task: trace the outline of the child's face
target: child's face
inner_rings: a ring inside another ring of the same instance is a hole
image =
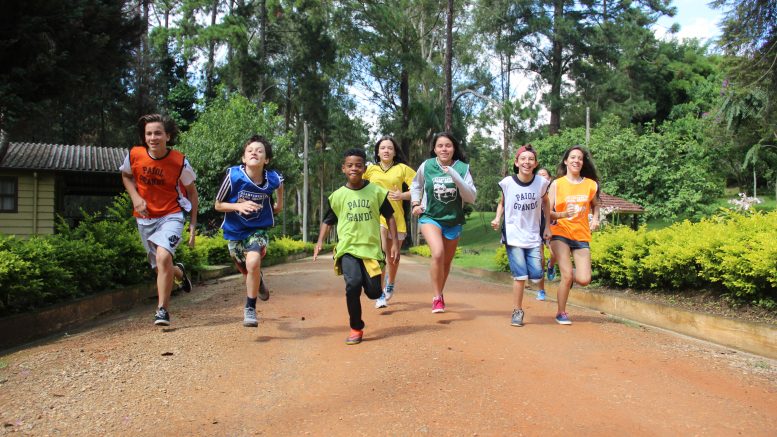
[[[574,149],[569,153],[568,157],[564,162],[567,168],[568,172],[576,175],[580,173],[582,169],[584,161],[584,155],[582,151],[578,149]]]
[[[144,139],[147,146],[155,151],[161,151],[165,149],[167,143],[170,139],[170,135],[165,130],[163,122],[150,122],[145,125],[144,132]]]
[[[531,151],[525,151],[518,156],[514,162],[515,166],[519,168],[519,173],[525,175],[531,175],[537,166],[536,156]]]
[[[547,180],[551,181],[551,178],[548,172],[544,169],[538,171],[538,175],[539,175]]]
[[[268,158],[267,158],[264,144],[257,142],[252,142],[245,148],[242,161],[247,167],[263,167],[270,162]]]
[[[451,161],[453,157],[455,151],[455,147],[452,141],[448,137],[442,136],[436,140],[434,150],[435,154],[441,161],[446,163]]]
[[[342,170],[346,177],[350,185],[359,185],[362,180],[362,176],[365,171],[365,160],[358,156],[347,156],[344,160],[342,167]]]
[[[394,158],[395,158],[396,154],[393,143],[389,140],[384,140],[379,144],[378,151],[378,155],[381,161],[388,163],[393,162]]]

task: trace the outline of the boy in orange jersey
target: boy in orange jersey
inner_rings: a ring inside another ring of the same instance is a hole
[[[141,240],[147,252],[150,265],[157,273],[158,308],[155,314],[154,325],[167,326],[171,324],[168,309],[174,278],[180,280],[184,291],[191,291],[192,286],[182,263],[172,264],[175,251],[181,240],[184,224],[184,211],[191,211],[189,246],[194,247],[198,207],[198,194],[194,183],[196,176],[184,154],[166,147],[174,142],[178,130],[173,120],[158,114],[149,114],[141,117],[137,124],[143,145],[132,147],[120,169],[124,186],[132,200]],[[187,193],[185,198],[180,189],[181,184]]]

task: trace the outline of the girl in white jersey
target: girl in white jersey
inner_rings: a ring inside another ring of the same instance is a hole
[[[515,176],[506,177],[498,183],[503,193],[497,208],[495,219],[491,223],[495,230],[499,229],[503,212],[505,217],[505,222],[502,228],[502,241],[505,245],[511,272],[513,277],[514,307],[511,319],[511,326],[523,326],[524,314],[522,303],[526,280],[539,281],[544,275],[541,256],[543,238],[550,238],[549,223],[545,223],[545,236],[540,236],[540,226],[543,208],[549,208],[547,193],[550,182],[542,177],[537,177],[534,172],[538,164],[536,153],[530,144],[518,148],[514,163]]]

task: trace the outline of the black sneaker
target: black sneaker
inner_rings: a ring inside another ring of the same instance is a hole
[[[165,308],[158,308],[155,314],[155,318],[154,323],[155,325],[166,326],[170,326],[170,319],[169,314]]]
[[[182,273],[181,286],[180,286],[182,290],[188,293],[192,291],[193,286],[191,281],[186,272],[185,268],[183,264],[179,262],[175,264],[180,269]]]
[[[258,297],[263,301],[267,301],[270,297],[270,293],[263,279],[263,273],[260,273],[260,283]]]

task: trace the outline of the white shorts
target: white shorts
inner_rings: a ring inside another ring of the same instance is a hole
[[[174,256],[177,247],[181,241],[184,224],[184,214],[179,212],[158,218],[136,218],[137,223],[142,243],[147,253],[150,264],[152,268],[156,268],[156,253],[157,247],[161,247],[165,249]]]

